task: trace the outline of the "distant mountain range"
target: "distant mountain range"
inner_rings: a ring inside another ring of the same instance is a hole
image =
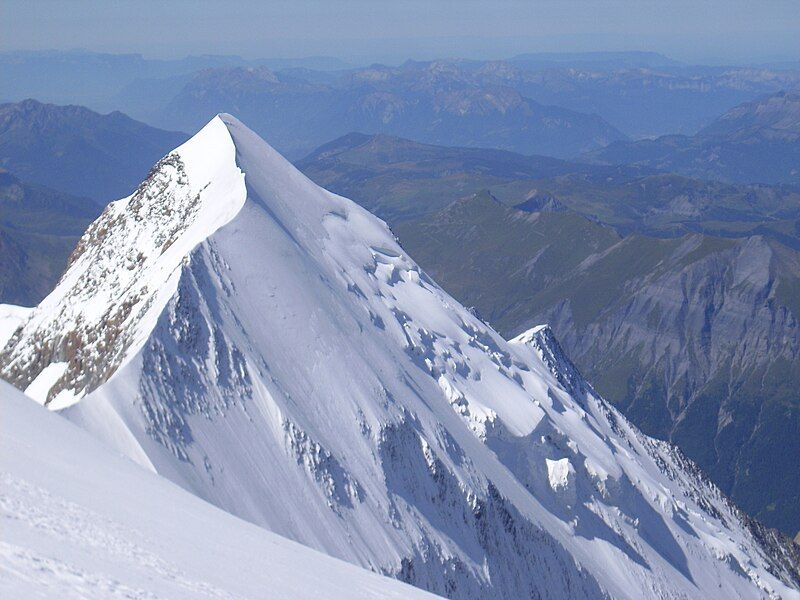
[[[152,120],[164,126],[192,131],[220,110],[233,110],[245,116],[255,129],[273,140],[277,148],[295,157],[299,157],[328,140],[352,131],[395,134],[429,143],[501,148],[527,153],[569,156],[626,138],[623,134],[599,117],[535,102],[507,85],[479,85],[462,70],[445,63],[436,63],[421,69],[406,67],[395,68],[376,66],[347,73],[330,83],[311,80],[298,73],[274,72],[266,68],[221,68],[199,72]]]
[[[296,59],[272,59],[250,60],[234,55],[195,55],[177,59],[160,59],[146,58],[140,54],[115,54],[94,52],[83,50],[51,51],[18,51],[0,52],[0,88],[3,92],[3,100],[20,100],[31,97],[58,104],[81,104],[103,111],[120,109],[128,111],[129,107],[116,104],[112,101],[127,87],[146,79],[168,79],[192,74],[203,69],[233,66],[265,66],[276,69],[304,68],[322,71],[351,68],[349,64],[331,57],[312,57]]]
[[[682,63],[656,52],[638,51],[624,51],[620,52],[606,51],[596,52],[566,52],[562,53],[554,52],[524,53],[510,58],[505,61],[521,69],[536,71],[555,68],[620,70],[624,69],[670,67],[680,66]]]
[[[545,156],[528,156],[501,150],[438,146],[387,135],[369,135],[352,133],[323,145],[298,162],[298,166],[318,183],[339,193],[350,195],[371,211],[393,222],[435,212],[467,194],[488,186],[498,191],[510,187],[509,193],[517,201],[519,194],[535,194],[538,180],[558,180],[569,175],[596,178],[599,182],[609,178],[629,181],[655,171],[638,167],[621,167],[576,163]]]
[[[651,140],[617,142],[587,154],[584,158],[606,164],[636,164],[702,178],[734,182],[751,182],[800,184],[800,93],[782,92],[733,108],[691,137],[670,135]]]
[[[26,100],[18,103],[0,105],[0,165],[24,181],[40,184],[79,197],[87,197],[104,203],[130,194],[165,150],[186,139],[186,134],[160,130],[136,121],[119,112],[102,115],[80,106],[59,106]]]
[[[709,67],[661,64],[642,66],[605,65],[591,62],[571,68],[554,66],[531,70],[509,62],[488,62],[474,75],[482,85],[507,85],[538,102],[556,105],[586,113],[598,114],[632,138],[645,138],[669,134],[692,135],[724,112],[742,103],[752,101],[765,95],[798,88],[800,84],[800,69],[777,69],[746,67]]]
[[[315,73],[311,71],[255,71],[227,66],[188,80],[177,94],[174,86],[164,88],[161,98],[151,99],[151,111],[143,117],[164,127],[189,129],[216,107],[235,107],[251,112],[265,133],[274,136],[295,156],[303,149],[284,142],[286,123],[295,124],[299,138],[311,138],[319,130],[318,143],[349,131],[392,134],[431,143],[504,148],[527,154],[533,153],[564,157],[574,156],[573,148],[583,145],[601,146],[623,133],[635,137],[680,133],[693,134],[723,112],[743,102],[800,85],[800,71],[739,68],[684,67],[645,57],[626,56],[627,63],[615,57],[538,67],[521,60],[485,62],[463,61],[408,62],[398,67],[375,66],[336,73]],[[633,67],[649,60],[653,67]],[[158,89],[157,79],[148,84]]]
[[[525,153],[541,153],[568,156],[575,146],[596,145],[610,136],[590,120],[594,114],[609,128],[635,139],[672,134],[693,135],[719,115],[737,105],[783,90],[797,90],[800,83],[800,67],[795,63],[715,67],[683,64],[653,52],[526,53],[501,61],[449,60],[409,61],[399,66],[355,66],[327,57],[251,60],[236,56],[192,56],[177,60],[151,60],[138,55],[115,55],[84,52],[0,53],[0,86],[9,101],[32,97],[61,104],[79,103],[101,111],[120,110],[139,119],[167,129],[192,130],[206,117],[228,108],[248,110],[257,120],[260,127],[296,158],[325,141],[351,131],[383,132],[446,145],[499,146]],[[448,124],[428,121],[431,111],[441,112],[447,121],[454,113],[466,131],[458,138]],[[475,128],[467,114],[474,115],[492,107],[496,117],[491,128]],[[510,129],[523,127],[531,134],[550,136],[560,130],[566,137],[562,144],[553,139],[527,142],[525,131],[516,136]],[[287,119],[295,124],[300,145],[281,129]],[[241,71],[267,71],[245,82]],[[341,127],[331,126],[325,115],[341,121]],[[260,115],[259,108],[272,111],[276,117]],[[585,130],[573,130],[579,123]]]

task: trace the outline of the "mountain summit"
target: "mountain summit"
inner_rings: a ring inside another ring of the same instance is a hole
[[[0,354],[0,375],[141,464],[229,512],[326,553],[453,598],[536,597],[797,597],[799,552],[790,542],[748,520],[675,449],[641,434],[582,380],[546,328],[534,329],[509,343],[445,293],[406,255],[384,223],[354,203],[316,186],[241,122],[220,114],[193,138],[162,159],[132,196],[111,204],[84,235],[56,289],[17,328]]]

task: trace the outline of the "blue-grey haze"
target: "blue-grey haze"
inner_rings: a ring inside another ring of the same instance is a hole
[[[540,1],[408,0],[390,2],[357,0],[298,0],[293,2],[193,0],[152,1],[86,0],[67,2],[4,0],[0,7],[0,50],[85,49],[109,52],[139,52],[152,57],[174,57],[194,53],[238,54],[250,57],[296,57],[325,54],[359,62],[375,60],[385,62],[448,56],[476,58],[499,58],[523,52],[610,50],[656,50],[688,62],[751,62],[799,59],[800,47],[800,6],[796,0],[751,1],[741,0],[670,1],[630,0],[593,1],[583,0]]]

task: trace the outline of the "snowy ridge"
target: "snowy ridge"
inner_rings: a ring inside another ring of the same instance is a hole
[[[38,348],[35,353],[18,353],[3,356],[2,376],[43,404],[52,404],[52,409],[68,406],[105,381],[128,356],[137,350],[152,329],[154,321],[174,292],[181,266],[188,252],[236,214],[245,200],[243,176],[234,163],[235,149],[223,123],[215,118],[195,136],[156,164],[147,178],[131,196],[110,204],[82,237],[69,262],[69,268],[53,292],[30,314],[22,335],[10,341],[18,348]]]
[[[326,598],[352,599],[435,598],[430,594],[335,560],[235,518],[109,451],[87,434],[56,415],[50,414],[4,382],[0,382],[0,516],[4,522],[0,547],[0,594],[5,598],[133,598],[242,599],[270,596],[311,599]]]
[[[173,245],[185,254],[164,268],[142,318],[123,320],[118,339],[129,340],[122,361],[114,351],[89,354],[94,383],[70,387],[73,397],[90,392],[62,414],[133,459],[231,513],[331,555],[454,598],[526,597],[799,598],[796,550],[779,538],[759,533],[672,448],[641,435],[583,381],[547,329],[536,329],[509,343],[440,289],[401,249],[384,223],[352,202],[317,187],[234,117],[222,115],[207,126],[228,136],[232,147],[212,169],[240,183],[224,186],[182,152],[187,189],[202,190],[203,206],[230,207],[230,219],[203,230],[204,239],[179,232]],[[65,357],[48,350],[70,338],[56,313],[86,314],[97,297],[118,308],[99,278],[83,299],[77,294],[92,264],[74,261],[58,288],[13,336],[0,358],[0,372],[22,387]],[[164,211],[176,195],[149,194],[143,204],[147,211]],[[87,243],[86,251],[117,258],[118,251],[103,238]],[[228,146],[201,133],[186,145]],[[164,185],[168,191],[183,177],[176,171]]]
[[[645,436],[617,410],[597,395],[564,352],[549,326],[539,325],[521,334],[509,342],[531,348],[551,370],[562,385],[566,382],[570,388],[580,390],[572,395],[592,412],[601,414],[613,434],[641,456],[650,458],[662,476],[675,483],[682,496],[694,502],[706,514],[713,516],[724,524],[735,523],[746,531],[746,537],[752,538],[765,554],[767,569],[774,573],[785,573],[792,592],[787,594],[793,598],[800,583],[800,548],[778,531],[768,529],[736,507],[680,449],[668,443]],[[681,522],[686,505],[680,501],[670,506],[670,502],[663,493],[654,495],[657,505]],[[604,499],[608,499],[610,491],[591,464],[586,461],[587,471],[594,486]],[[710,546],[719,560],[727,561],[735,566],[734,558],[724,552],[717,543]],[[662,491],[675,497],[675,491],[667,491],[662,485]]]
[[[547,366],[551,373],[556,377],[563,388],[570,392],[573,398],[579,398],[587,393],[586,383],[576,367],[565,353],[549,325],[540,325],[527,330],[511,340],[510,343],[527,345],[534,349],[540,360]]]

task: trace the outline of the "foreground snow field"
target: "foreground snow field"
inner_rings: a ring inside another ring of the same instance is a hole
[[[584,382],[547,327],[535,328],[509,343],[449,296],[406,255],[384,223],[354,203],[317,187],[237,119],[222,114],[186,143],[160,161],[132,196],[112,203],[84,235],[60,284],[39,306],[25,316],[0,353],[0,375],[133,460],[234,515],[330,555],[453,598],[798,598],[800,554],[795,546],[747,519],[674,448],[643,436]]]
[[[0,565],[0,597],[7,599],[63,598],[189,598],[193,599],[280,598],[373,598],[435,598],[430,594],[316,552],[227,514],[113,452],[64,419],[41,408],[6,383],[0,382]]]

